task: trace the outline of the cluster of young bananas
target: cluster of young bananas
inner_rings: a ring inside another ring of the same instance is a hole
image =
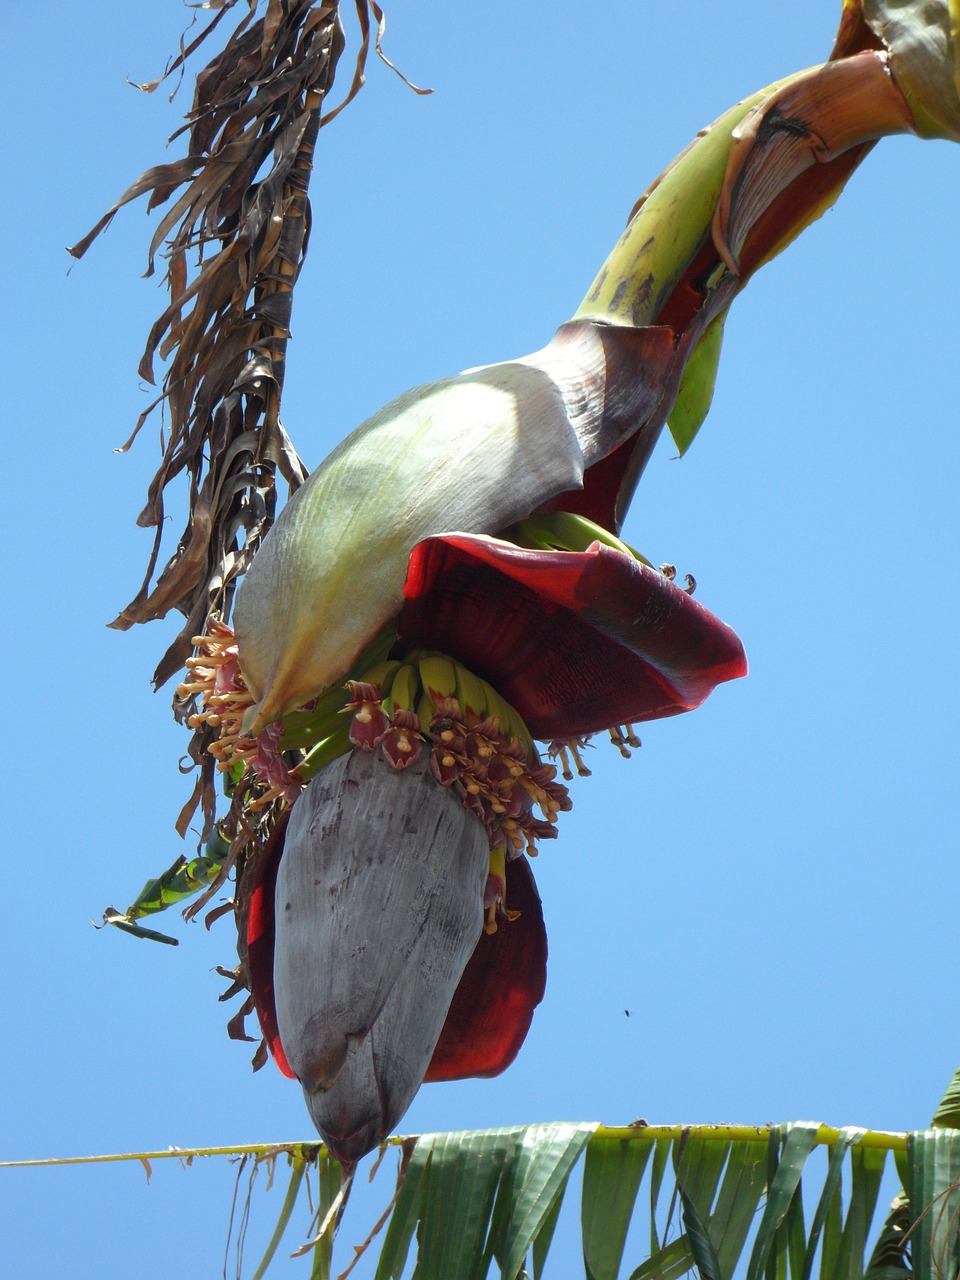
[[[492,686],[446,655],[430,651],[414,651],[402,660],[385,658],[395,637],[385,632],[356,660],[350,676],[254,739],[243,737],[239,722],[250,700],[238,668],[234,636],[227,625],[218,623],[216,633],[198,639],[198,656],[190,661],[191,678],[178,689],[180,699],[197,698],[198,708],[187,720],[193,728],[204,722],[221,733],[210,749],[222,773],[252,771],[268,798],[293,802],[302,787],[334,760],[354,748],[379,751],[393,768],[402,769],[416,763],[425,748],[430,751],[429,769],[440,784],[453,790],[484,824],[494,854],[490,874],[502,885],[503,876],[493,863],[525,851],[535,856],[538,840],[555,837],[557,814],[572,807],[566,787],[556,781],[557,768],[542,762],[522,717]],[[295,768],[287,765],[291,751],[302,756]]]
[[[371,751],[379,749],[392,767],[400,770],[417,762],[425,747],[430,751],[429,768],[440,785],[451,788],[483,823],[492,849],[502,857],[537,852],[537,840],[555,837],[558,812],[571,808],[567,789],[556,781],[556,767],[542,763],[522,718],[491,686],[451,658],[435,652],[416,651],[402,661],[384,661],[365,672],[363,680],[348,680],[349,702],[343,710],[350,717],[346,729],[347,744]],[[295,771],[300,778],[314,765],[316,747]]]
[[[494,731],[506,740],[519,742],[526,760],[532,761],[536,754],[529,732],[522,718],[489,684],[446,655],[430,651],[415,651],[401,663],[387,663],[384,674],[376,678],[381,691],[381,699],[388,714],[400,710],[414,711],[423,726],[429,726],[441,705],[450,710],[454,701],[462,718],[472,723],[496,721]]]

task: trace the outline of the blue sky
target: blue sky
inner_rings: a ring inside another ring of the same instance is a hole
[[[802,1119],[894,1129],[925,1126],[960,1055],[951,980],[955,961],[958,581],[955,253],[960,151],[907,138],[880,144],[834,209],[752,282],[730,317],[713,411],[686,458],[663,440],[636,496],[624,536],[651,558],[696,575],[699,599],[740,632],[752,672],[691,715],[648,726],[632,762],[599,746],[592,778],[573,783],[575,806],[535,866],[552,948],[547,994],[518,1062],[499,1080],[425,1087],[406,1117],[405,1132],[561,1119],[759,1122]],[[63,246],[76,240],[138,173],[158,160],[190,97],[141,96],[124,82],[156,76],[186,20],[173,2],[141,9],[107,0],[94,10],[57,4],[12,11],[4,85],[7,404],[6,621],[8,874],[3,904],[8,1030],[0,1159],[311,1137],[299,1090],[271,1067],[252,1076],[246,1049],[227,1040],[214,965],[234,963],[230,924],[183,927],[176,951],[90,928],[108,902],[121,907],[180,851],[173,825],[188,786],[176,767],[186,741],[147,679],[175,628],[174,619],[122,635],[103,626],[138,589],[150,536],[133,525],[158,455],[154,420],[128,456],[114,455],[147,400],[135,367],[162,296],[141,274],[151,225],[134,205],[72,272]],[[574,310],[642,190],[700,128],[749,91],[827,55],[840,6],[817,0],[776,13],[758,0],[719,5],[619,3],[450,7],[431,0],[388,10],[387,52],[408,76],[437,90],[419,98],[373,59],[364,92],[321,137],[313,186],[314,240],[296,298],[283,419],[309,466],[395,393],[449,372],[537,349]],[[201,1168],[158,1167],[148,1189],[138,1167],[0,1172],[5,1254],[12,1275],[218,1275],[233,1172],[212,1162]],[[356,1207],[340,1246],[342,1266],[388,1195],[387,1182]],[[257,1201],[259,1240],[280,1208],[277,1191]],[[306,1275],[305,1263],[281,1263],[277,1275]]]

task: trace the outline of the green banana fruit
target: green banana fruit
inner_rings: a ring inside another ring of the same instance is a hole
[[[556,512],[539,513],[519,522],[506,531],[506,537],[522,546],[533,545],[543,549],[555,549],[584,552],[595,541],[610,547],[651,567],[651,562],[607,529],[582,515],[560,511]]]
[[[383,701],[384,709],[389,717],[398,709],[415,711],[422,692],[422,688],[419,673],[415,664],[410,662],[404,662],[394,674],[389,695]]]
[[[284,717],[283,732],[279,745],[281,751],[298,750],[309,751],[328,738],[336,735],[340,727],[343,710],[347,702],[347,694],[343,683],[339,682],[317,699],[311,710],[290,712]],[[401,664],[395,660],[386,660],[385,655],[395,641],[395,631],[391,628],[377,636],[360,656],[349,674],[349,678],[380,685],[382,697],[387,693],[394,674]]]
[[[486,714],[497,718],[501,733],[508,738],[514,737],[518,738],[526,753],[528,762],[532,760],[536,754],[532,739],[524,721],[508,702],[490,685],[486,685]]]
[[[464,717],[471,713],[479,719],[485,718],[488,714],[488,700],[489,686],[465,667],[456,663],[456,697]]]
[[[434,701],[438,698],[448,698],[456,696],[458,679],[458,666],[447,655],[431,653],[416,657],[419,674],[423,687]]]
[[[284,717],[282,734],[279,744],[280,751],[309,750],[336,732],[342,721],[342,711],[346,704],[348,696],[344,687],[339,683],[322,695],[311,710],[293,712]]]
[[[421,696],[415,709],[422,729],[424,733],[428,733],[435,710],[435,704],[428,692],[424,691]]]
[[[401,665],[398,660],[391,660],[376,664],[362,673],[360,680],[364,683],[376,684],[380,690],[381,700],[388,694],[395,676]]]

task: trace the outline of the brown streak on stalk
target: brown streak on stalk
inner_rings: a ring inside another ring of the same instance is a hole
[[[913,131],[914,121],[906,102],[889,73],[887,55],[871,51],[822,66],[782,88],[749,113],[734,132],[729,161],[713,223],[713,238],[718,254],[731,272],[740,274],[739,256],[750,230],[780,193],[811,165],[827,163],[849,149],[888,135]]]

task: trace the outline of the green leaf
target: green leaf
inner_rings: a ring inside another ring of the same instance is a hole
[[[856,1135],[856,1130],[844,1130],[841,1137],[831,1150],[827,1171],[811,1224],[803,1261],[799,1275],[801,1280],[810,1280],[817,1251],[825,1224],[833,1206],[835,1213],[839,1213],[839,1196],[843,1165],[848,1148]],[[822,1267],[821,1274],[825,1276],[829,1274]]]
[[[629,1280],[674,1280],[691,1270],[695,1263],[686,1235],[682,1235],[656,1251],[643,1263],[631,1273]]]
[[[418,1273],[423,1279],[457,1276],[459,1280],[482,1279],[485,1272],[479,1272],[489,1223],[505,1160],[514,1158],[518,1145],[518,1132],[515,1128],[484,1131],[440,1134],[434,1137],[432,1156],[420,1210]]]
[[[512,1181],[510,1214],[504,1234],[502,1248],[504,1259],[502,1270],[504,1280],[514,1280],[523,1266],[529,1249],[540,1231],[572,1169],[597,1125],[560,1123],[530,1126],[524,1133],[517,1156]]]
[[[952,1078],[931,1122],[931,1128],[947,1128],[960,1129],[960,1068],[958,1068]]]
[[[710,1223],[710,1235],[716,1245],[721,1276],[726,1280],[733,1275],[755,1217],[757,1207],[766,1183],[766,1149],[758,1143],[745,1142],[731,1145],[726,1168]]]
[[[342,1177],[340,1166],[324,1148],[318,1159],[318,1223],[323,1224],[340,1190]],[[314,1250],[310,1280],[330,1280],[333,1247],[335,1230],[332,1224],[317,1241]]]
[[[700,1216],[692,1198],[681,1189],[681,1214],[691,1254],[703,1280],[723,1280],[718,1256],[712,1242],[706,1226]]]
[[[930,1130],[909,1135],[907,1140],[908,1162],[907,1188],[912,1218],[911,1253],[916,1280],[951,1280],[957,1274],[958,1252],[957,1218],[960,1213],[960,1133],[955,1130]]]
[[[790,1276],[795,1280],[800,1275],[804,1261],[806,1241],[802,1195],[803,1184],[801,1180],[791,1201],[785,1222],[781,1230],[784,1247],[784,1260],[787,1264]]]
[[[587,1146],[581,1206],[584,1264],[588,1280],[616,1280],[636,1198],[654,1143],[638,1138],[623,1138],[616,1141],[593,1141]]]
[[[707,327],[692,353],[682,374],[676,401],[666,423],[681,456],[687,451],[705,419],[712,403],[722,345],[724,325],[728,312],[726,309]]]
[[[419,1218],[424,1189],[424,1181],[433,1151],[433,1137],[420,1137],[415,1143],[397,1200],[392,1213],[375,1275],[375,1280],[399,1280],[404,1269],[414,1228]]]
[[[769,1182],[767,1201],[754,1244],[747,1272],[747,1280],[758,1280],[764,1274],[767,1262],[776,1244],[777,1231],[785,1219],[808,1157],[814,1145],[820,1125],[813,1123],[801,1122],[784,1126],[778,1131],[771,1131],[771,1153],[775,1156],[779,1135],[785,1135],[783,1147],[776,1162],[776,1170]]]
[[[836,1280],[859,1280],[863,1276],[866,1241],[875,1210],[885,1163],[885,1151],[854,1146],[850,1150],[852,1173],[851,1191],[838,1259],[833,1275]]]
[[[899,1194],[894,1200],[863,1276],[865,1280],[907,1280],[912,1274],[905,1258],[905,1251],[910,1223],[909,1203],[903,1194]]]
[[[729,1153],[730,1143],[700,1138],[681,1140],[674,1147],[674,1163],[678,1185],[694,1204],[699,1214],[705,1218],[709,1216],[718,1184]]]
[[[834,1192],[826,1206],[827,1211],[824,1221],[820,1274],[823,1280],[831,1280],[837,1263],[842,1237],[842,1172]]]
[[[657,1139],[655,1150],[651,1175],[650,1196],[650,1251],[652,1257],[661,1249],[656,1226],[656,1215],[660,1191],[667,1162],[672,1146],[672,1139],[666,1138]]]
[[[541,1280],[550,1246],[562,1205],[567,1184],[565,1182],[559,1192],[533,1243],[532,1250],[532,1256],[534,1272],[534,1280]]]
[[[253,1276],[253,1280],[261,1280],[270,1264],[288,1225],[306,1170],[306,1161],[294,1157],[292,1161],[292,1170],[287,1191],[276,1227],[259,1266]]]

